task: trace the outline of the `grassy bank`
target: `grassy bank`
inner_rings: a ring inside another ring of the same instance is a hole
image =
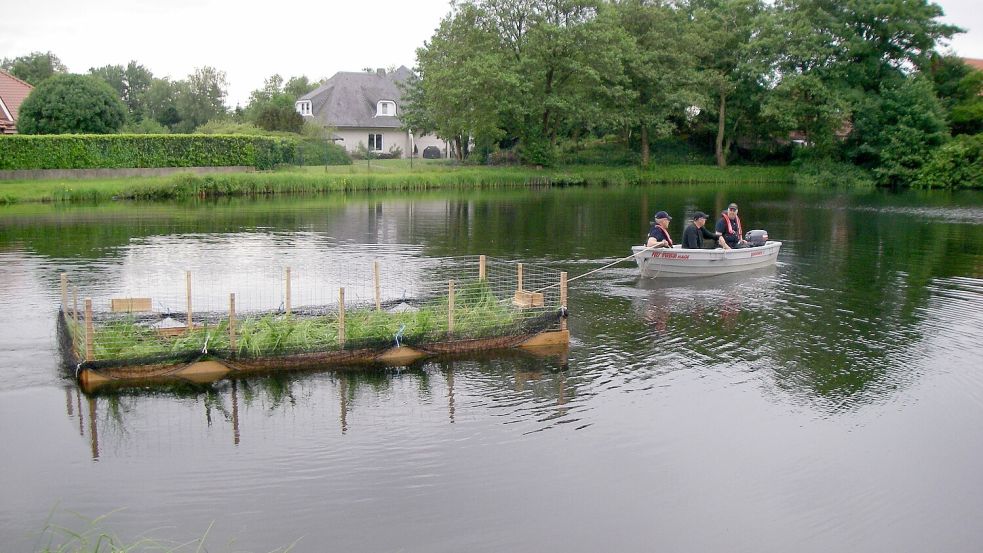
[[[0,203],[98,201],[117,199],[138,199],[151,200],[280,194],[303,194],[342,191],[375,190],[419,190],[437,188],[505,187],[539,185],[623,185],[657,183],[714,183],[718,184],[788,182],[793,177],[790,167],[755,167],[739,166],[722,169],[703,165],[667,165],[647,169],[616,167],[582,166],[547,169],[512,167],[459,166],[440,161],[415,160],[412,169],[408,160],[375,160],[369,163],[362,161],[350,166],[304,167],[275,171],[200,176],[189,174],[180,174],[164,177],[134,177],[114,179],[62,179],[19,181],[0,181]]]

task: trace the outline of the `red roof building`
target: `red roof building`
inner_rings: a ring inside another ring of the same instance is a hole
[[[975,69],[983,71],[983,59],[965,58],[961,58],[964,63]]]
[[[0,134],[16,134],[16,124],[20,106],[33,89],[31,85],[0,69]]]

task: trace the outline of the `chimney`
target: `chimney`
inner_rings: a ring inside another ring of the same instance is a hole
[[[376,69],[377,76],[384,77],[386,74],[386,70],[384,68],[380,68]]]

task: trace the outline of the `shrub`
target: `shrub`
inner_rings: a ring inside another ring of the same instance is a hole
[[[921,167],[913,182],[913,186],[920,188],[947,188],[951,189],[964,188],[983,188],[983,133],[974,135],[961,135],[936,150],[926,163]]]
[[[41,82],[24,101],[20,107],[18,122],[18,131],[23,134],[93,133],[100,134],[115,133],[123,126],[126,116],[126,108],[110,86],[98,78],[71,74],[64,74],[51,77]]]
[[[305,138],[297,140],[296,152],[294,163],[298,165],[348,165],[352,164],[352,159],[348,154],[343,147],[333,142],[312,138]]]
[[[794,168],[793,182],[801,185],[821,187],[832,187],[871,188],[874,184],[873,178],[869,171],[851,163],[827,159],[813,158],[809,156],[804,156],[792,163]]]

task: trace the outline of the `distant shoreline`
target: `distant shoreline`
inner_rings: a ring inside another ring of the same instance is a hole
[[[266,172],[247,171],[202,175],[185,172],[164,176],[80,179],[57,178],[53,179],[0,181],[0,204],[32,202],[69,202],[127,200],[167,200],[195,198],[323,193],[368,190],[408,190],[581,185],[625,185],[667,183],[702,184],[777,183],[793,181],[793,169],[789,166],[735,166],[724,168],[706,165],[674,165],[654,166],[644,169],[635,167],[573,166],[544,169],[521,166],[500,167],[457,165],[416,160],[412,169],[408,160],[390,160],[356,161],[354,165],[296,167]]]

